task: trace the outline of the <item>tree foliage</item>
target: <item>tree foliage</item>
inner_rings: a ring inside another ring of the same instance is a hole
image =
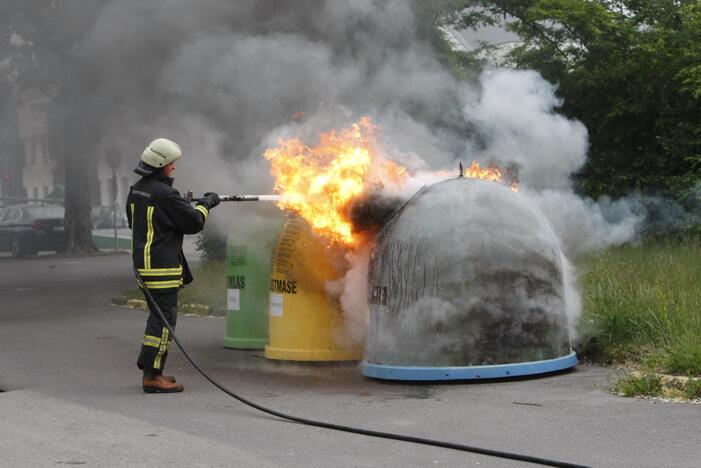
[[[482,24],[501,24],[522,38],[522,44],[506,55],[502,64],[537,70],[548,80],[558,85],[558,95],[563,99],[562,112],[583,122],[589,130],[590,146],[588,163],[577,177],[580,187],[589,196],[620,195],[633,190],[645,192],[662,192],[680,197],[694,189],[701,172],[701,27],[701,3],[696,0],[469,0],[463,3],[467,8],[452,16],[452,23],[464,27],[476,27]]]
[[[476,51],[455,50],[447,38],[445,27],[461,22],[464,9],[469,6],[469,0],[413,0],[413,8],[415,19],[415,25],[418,39],[426,41],[431,47],[441,62],[457,77],[464,80],[472,80],[476,79],[484,63]]]

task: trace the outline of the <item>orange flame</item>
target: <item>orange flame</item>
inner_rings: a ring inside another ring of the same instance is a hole
[[[464,173],[465,177],[471,178],[484,179],[499,182],[502,180],[502,175],[500,170],[493,166],[489,166],[483,169],[481,167],[479,163],[474,160],[469,167],[465,169]]]
[[[276,147],[265,149],[264,156],[270,163],[271,172],[275,179],[274,192],[284,195],[278,205],[281,209],[294,211],[307,220],[314,231],[346,246],[357,247],[363,240],[353,232],[353,226],[347,215],[350,204],[368,191],[369,187],[378,181],[399,186],[410,177],[406,168],[383,157],[375,138],[377,128],[367,116],[357,122],[344,129],[320,133],[318,145],[308,146],[296,138],[278,140]],[[485,179],[498,182],[502,181],[502,172],[494,166],[483,168],[474,161],[464,172],[464,177]],[[454,177],[456,172],[438,171],[433,176],[444,178]],[[511,189],[517,191],[514,182]]]
[[[363,117],[359,122],[339,131],[333,130],[321,134],[319,143],[315,146],[308,146],[297,139],[278,140],[277,147],[267,149],[264,155],[271,163],[271,172],[276,178],[274,190],[285,197],[277,205],[282,209],[289,209],[298,213],[308,221],[316,232],[348,245],[354,245],[356,241],[353,236],[351,223],[345,215],[348,204],[364,192],[368,178],[368,174],[376,156],[374,133],[376,129],[369,117]],[[399,174],[402,168],[391,163],[394,170]]]
[[[501,171],[497,167],[490,165],[483,169],[481,168],[480,164],[475,161],[473,161],[471,165],[464,171],[464,176],[470,178],[484,179],[496,182],[502,182],[503,176]],[[512,191],[517,192],[518,190],[518,183],[513,179],[509,185]]]

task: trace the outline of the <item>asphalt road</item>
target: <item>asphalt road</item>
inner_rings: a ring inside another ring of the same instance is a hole
[[[533,465],[466,453],[332,431],[282,421],[248,408],[219,392],[195,373],[176,350],[170,354],[168,370],[187,386],[185,393],[169,395],[143,395],[136,361],[146,315],[142,312],[110,306],[110,299],[134,284],[127,254],[79,258],[47,256],[24,260],[0,258],[0,390],[0,460],[0,466],[52,467],[70,465],[103,467],[134,466],[376,467],[451,466],[507,467]],[[602,467],[697,467],[700,455],[701,405],[664,403],[618,397],[606,392],[612,378],[608,369],[581,365],[573,372],[542,378],[490,383],[424,385],[376,382],[363,378],[355,364],[327,365],[266,362],[259,352],[232,351],[220,347],[225,328],[225,318],[180,317],[177,332],[194,357],[219,380],[246,397],[286,413],[333,422]]]

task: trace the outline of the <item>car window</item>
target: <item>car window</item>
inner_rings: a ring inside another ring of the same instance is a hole
[[[37,206],[35,207],[29,207],[25,208],[25,212],[24,217],[27,218],[39,219],[56,218],[64,218],[64,208],[59,206]]]
[[[7,208],[4,212],[2,218],[2,222],[8,222],[14,219],[19,216],[19,210],[15,208]]]

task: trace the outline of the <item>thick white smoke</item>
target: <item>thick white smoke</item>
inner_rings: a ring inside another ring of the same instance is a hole
[[[598,201],[580,197],[569,191],[546,190],[541,192],[528,190],[526,193],[547,217],[554,231],[559,235],[563,251],[571,258],[575,259],[583,255],[596,252],[608,246],[625,244],[637,238],[645,218],[644,211],[634,209],[639,206],[630,199],[612,200],[604,198]]]
[[[561,104],[555,95],[555,87],[534,71],[506,70],[489,70],[482,75],[477,93],[471,92],[467,95],[464,109],[469,119],[476,125],[481,136],[485,140],[483,149],[475,155],[477,159],[503,161],[517,164],[520,183],[535,190],[551,189],[568,191],[571,186],[570,176],[585,164],[588,143],[587,131],[583,124],[556,113],[556,108]]]
[[[365,342],[367,332],[369,315],[368,302],[368,271],[370,255],[372,244],[365,244],[356,251],[347,252],[346,257],[348,264],[348,270],[343,277],[335,281],[327,282],[326,291],[339,299],[344,315],[344,322],[346,334],[340,334],[337,338],[340,344],[349,348]]]
[[[470,90],[466,95],[465,112],[477,126],[484,141],[481,150],[465,155],[479,161],[492,161],[516,165],[521,190],[531,199],[534,207],[545,214],[560,240],[563,250],[570,259],[613,245],[618,245],[633,240],[640,231],[644,216],[630,199],[613,201],[605,198],[598,201],[583,198],[573,193],[571,176],[585,164],[588,145],[587,130],[580,122],[571,120],[557,113],[557,108],[562,104],[555,94],[556,88],[534,71],[506,70],[489,70],[482,75],[479,90]]]

